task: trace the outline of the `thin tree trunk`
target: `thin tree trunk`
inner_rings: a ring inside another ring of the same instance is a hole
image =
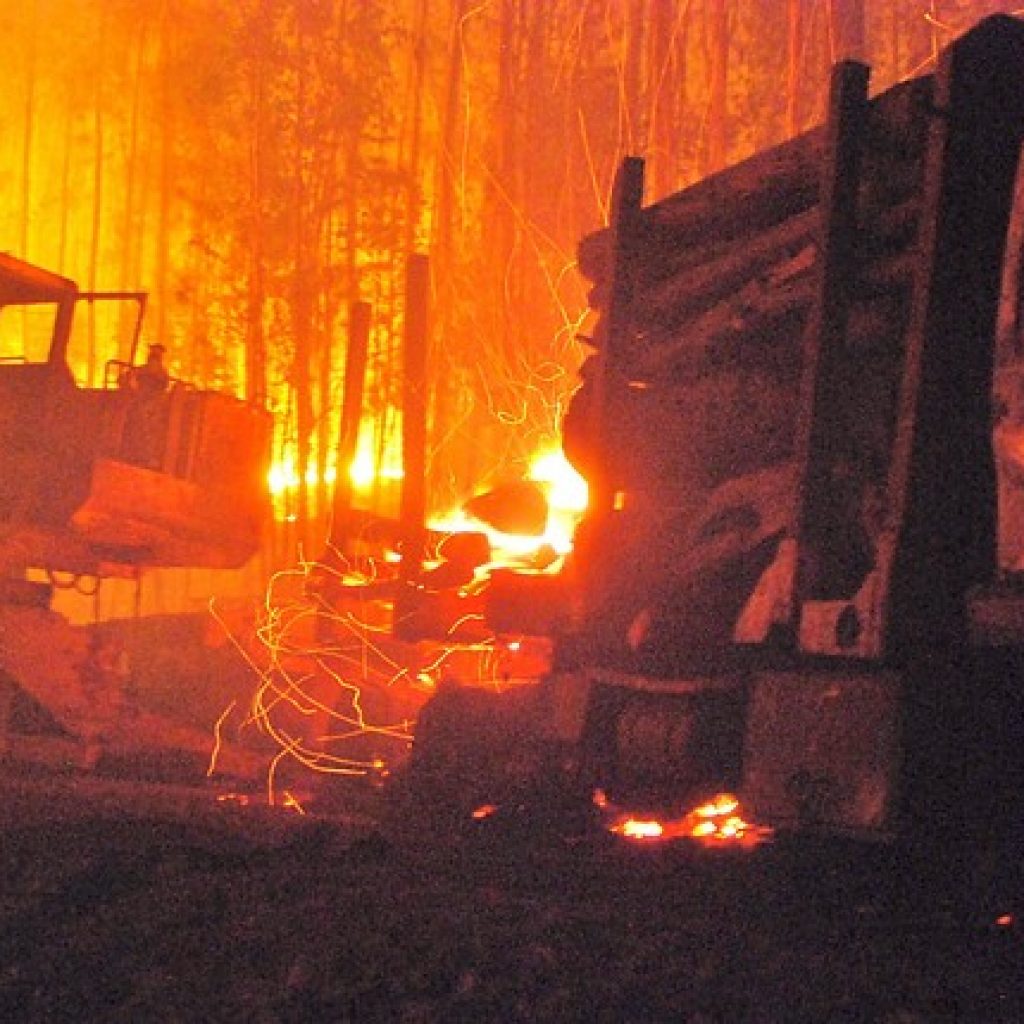
[[[673,101],[672,52],[675,39],[674,23],[676,4],[671,0],[651,0],[649,43],[648,129],[649,133],[648,186],[652,201],[671,189],[674,171],[671,137]]]
[[[132,78],[133,83],[129,126],[128,145],[125,161],[125,183],[121,278],[121,287],[129,288],[135,286],[139,273],[139,234],[136,223],[137,185],[139,154],[138,142],[145,55],[147,43],[147,22],[143,20],[139,33]]]
[[[252,134],[250,138],[249,166],[250,170],[249,193],[249,269],[247,285],[246,356],[245,396],[250,401],[262,404],[266,401],[266,342],[263,316],[266,294],[265,283],[263,165],[266,128],[266,92],[267,28],[271,23],[271,0],[258,0],[253,30],[250,95]]]
[[[828,10],[833,44],[831,53],[832,63],[847,59],[862,61],[866,60],[866,32],[864,0],[830,0]]]
[[[89,290],[97,290],[97,277],[100,258],[103,212],[103,196],[105,152],[103,76],[101,72],[105,64],[107,21],[104,16],[100,23],[97,66],[100,71],[95,77],[93,119],[94,135],[93,196],[89,267],[88,272]],[[95,306],[89,303],[88,329],[87,382],[90,387],[95,385],[97,373],[96,360],[97,356]]]
[[[408,108],[410,140],[405,162],[406,176],[406,211],[404,255],[408,256],[413,252],[420,217],[422,170],[421,161],[424,81],[426,72],[427,56],[427,27],[429,23],[429,0],[418,0],[412,36],[412,81]]]
[[[318,400],[316,463],[316,507],[320,532],[326,537],[329,526],[329,484],[327,477],[330,450],[332,446],[332,381],[334,354],[334,325],[337,311],[332,289],[326,288],[322,300],[322,322],[320,326],[320,343],[318,357]],[[334,220],[329,215],[322,224],[320,250],[322,267],[334,268]]]
[[[625,150],[627,154],[642,153],[646,148],[647,141],[645,121],[642,102],[645,7],[645,0],[630,0],[627,8],[626,39],[623,73],[623,83],[625,106]]]
[[[516,233],[515,210],[520,208],[520,179],[518,139],[519,119],[517,111],[517,74],[519,62],[519,34],[517,30],[517,10],[514,0],[501,0],[498,40],[498,80],[494,130],[496,182],[490,187],[495,259],[489,269],[491,277],[490,290],[498,333],[496,341],[506,361],[510,356],[514,335],[514,328],[510,316],[512,303],[505,301],[509,268],[514,256]]]
[[[296,441],[298,480],[297,499],[297,538],[305,549],[310,541],[310,495],[308,479],[314,418],[313,414],[311,386],[313,283],[308,237],[308,184],[304,167],[307,143],[308,121],[307,103],[309,69],[306,64],[307,44],[304,20],[306,0],[295,0],[296,29],[295,132],[293,212],[294,250],[293,309],[294,354],[292,369],[292,382],[296,405]]]
[[[722,168],[725,164],[727,153],[727,98],[729,47],[730,42],[729,35],[728,6],[725,0],[712,0],[708,17],[708,23],[710,59],[710,82],[702,175],[706,176]]]
[[[20,251],[23,258],[29,258],[29,230],[32,214],[32,163],[34,151],[34,133],[35,127],[38,54],[38,25],[39,21],[38,0],[33,0],[31,7],[26,72],[26,80],[22,161],[22,193],[20,235]]]
[[[161,50],[159,96],[160,113],[159,171],[159,197],[154,251],[156,259],[154,287],[161,300],[157,305],[156,338],[164,338],[167,334],[167,314],[170,291],[170,263],[172,199],[175,186],[174,176],[176,119],[172,99],[175,84],[172,78],[172,54],[174,43],[174,25],[170,9],[170,0],[164,0],[160,12],[160,38]]]
[[[894,2],[889,10],[890,26],[890,39],[893,81],[898,81],[902,79],[902,57],[903,43],[901,31],[901,11],[899,2]]]
[[[803,11],[804,0],[787,0],[787,56],[785,132],[788,139],[800,132],[799,102],[802,84],[801,73],[801,60],[804,40]]]
[[[433,280],[438,283],[435,306],[433,337],[446,347],[453,344],[452,330],[454,321],[454,268],[455,172],[460,148],[457,144],[461,123],[459,104],[463,80],[463,29],[469,0],[453,0],[441,138],[435,202],[436,220],[431,259],[434,270]],[[450,352],[434,361],[438,371],[432,375],[434,437],[446,435],[451,404],[450,377],[445,365],[452,357]],[[443,475],[442,463],[449,453],[445,453],[431,460],[433,472],[427,492],[433,492],[433,486]]]
[[[459,100],[462,83],[462,31],[468,0],[453,0],[447,74],[442,120],[442,131],[435,201],[436,221],[433,243],[432,263],[438,276],[447,272],[452,253],[455,181],[455,168],[457,161],[456,141],[460,124]],[[443,311],[437,310],[439,319],[444,320]]]
[[[56,267],[59,274],[67,274],[66,266],[69,222],[72,212],[74,199],[71,188],[71,175],[74,146],[74,115],[75,107],[70,88],[65,103],[63,129],[63,150],[61,167],[60,194],[61,198],[58,237],[58,246]]]

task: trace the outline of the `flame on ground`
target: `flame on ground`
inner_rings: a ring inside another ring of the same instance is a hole
[[[642,841],[684,839],[695,839],[707,845],[731,845],[754,846],[770,838],[773,832],[769,827],[751,823],[742,816],[739,800],[731,793],[721,793],[678,818],[663,821],[653,818],[636,817],[627,813],[617,813],[608,828],[611,832],[632,840]],[[594,793],[594,804],[607,812],[611,808],[606,795],[599,790]]]

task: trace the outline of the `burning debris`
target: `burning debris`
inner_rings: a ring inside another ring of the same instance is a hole
[[[749,822],[743,816],[738,798],[729,793],[719,793],[681,816],[664,820],[658,818],[635,816],[615,808],[600,789],[594,793],[594,803],[610,820],[608,830],[629,839],[644,841],[695,840],[707,846],[737,846],[748,848],[769,840],[774,832],[770,827]]]
[[[567,549],[573,521],[579,515],[580,487],[561,482],[575,475],[564,461],[545,455],[537,460],[539,477],[488,491],[467,502],[457,514],[430,523],[430,555],[407,583],[385,545],[377,556],[347,556],[333,550],[328,558],[277,574],[270,583],[252,643],[236,642],[261,681],[238,728],[254,727],[273,740],[279,752],[271,772],[302,772],[383,780],[408,760],[415,731],[418,747],[435,748],[430,722],[450,699],[463,706],[538,680],[550,667],[550,637],[513,628],[496,631],[489,621],[488,609],[494,580],[503,594],[520,575],[556,582],[553,571]],[[487,731],[488,712],[480,712],[472,727]],[[510,722],[499,714],[498,730],[506,730]],[[560,504],[571,493],[573,506]]]

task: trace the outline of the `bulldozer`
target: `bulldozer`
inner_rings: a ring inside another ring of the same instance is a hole
[[[137,578],[144,570],[160,567],[238,568],[258,550],[271,505],[267,481],[272,426],[269,412],[260,406],[174,377],[159,365],[160,345],[150,345],[150,359],[141,360],[141,339],[147,296],[142,292],[86,292],[71,280],[7,254],[0,254],[0,752],[11,752],[18,729],[11,729],[12,709],[27,702],[71,742],[95,740],[97,693],[110,691],[101,678],[116,671],[90,631],[72,626],[50,607],[54,587],[113,577]],[[118,323],[121,345],[90,343],[86,358],[72,359],[76,322]],[[102,365],[102,379],[93,385],[81,367],[94,365],[97,351],[112,353]]]
[[[870,95],[870,67],[852,60],[835,66],[825,124],[645,206],[643,159],[626,157],[617,173],[609,224],[580,241],[578,268],[592,282],[593,348],[564,421],[563,448],[590,485],[590,500],[556,606],[553,669],[528,693],[485,710],[478,695],[441,694],[422,714],[410,770],[432,780],[462,764],[473,804],[502,799],[514,760],[571,778],[575,789],[648,814],[678,815],[723,791],[735,794],[749,818],[773,828],[886,838],[924,829],[930,834],[985,833],[1020,819],[1024,789],[1024,535],[1020,534],[1024,449],[1021,261],[1024,250],[1024,21],[996,15],[947,46],[931,73]],[[534,580],[522,578],[514,600],[524,606]],[[509,627],[507,608],[496,607],[491,620]]]
[[[237,567],[257,549],[268,505],[266,482],[270,431],[269,413],[249,403],[169,377],[155,389],[135,385],[146,377],[138,363],[145,299],[144,293],[82,293],[74,282],[0,253],[0,333],[0,389],[0,557],[8,574],[29,566],[79,574],[116,573],[120,567],[187,566]],[[136,311],[129,352],[106,361],[101,387],[80,386],[70,367],[67,352],[77,309],[101,303],[126,304]],[[20,330],[28,317],[31,329]]]

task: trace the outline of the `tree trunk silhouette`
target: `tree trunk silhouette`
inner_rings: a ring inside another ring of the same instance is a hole
[[[441,134],[438,157],[435,202],[436,223],[432,241],[430,262],[436,289],[432,319],[431,361],[435,370],[430,381],[433,433],[434,439],[446,436],[452,407],[451,348],[454,344],[455,220],[456,177],[455,173],[460,148],[457,142],[462,127],[459,102],[463,81],[463,31],[469,0],[453,0],[441,121]],[[427,494],[432,496],[440,490],[440,481],[449,475],[446,464],[460,453],[445,450],[434,452],[428,461],[433,471],[428,482]]]
[[[291,290],[294,351],[291,369],[291,382],[295,397],[297,485],[296,534],[298,543],[306,549],[311,539],[309,473],[311,461],[311,444],[314,422],[311,373],[313,337],[313,264],[310,253],[307,183],[305,164],[309,130],[307,104],[309,90],[308,69],[305,58],[308,43],[304,21],[305,0],[294,0],[296,40],[294,103],[295,131],[292,176],[293,190],[293,274]]]
[[[105,142],[104,120],[105,112],[104,76],[97,73],[93,86],[93,131],[92,216],[90,236],[88,271],[88,289],[97,290],[104,212],[104,188]],[[88,337],[86,379],[90,387],[97,384],[97,360],[95,307],[91,302],[88,306]],[[107,18],[104,13],[101,20],[99,36],[99,68],[105,67]]]
[[[804,0],[787,0],[787,59],[785,133],[789,139],[799,132],[801,125],[799,105],[803,84],[801,72],[804,39],[803,10]]]
[[[20,251],[23,258],[29,258],[29,231],[32,213],[32,164],[34,149],[38,55],[38,0],[32,0],[29,30],[30,34],[26,60],[26,79],[22,160],[22,206],[20,222]]]
[[[832,32],[831,63],[846,59],[862,61],[866,60],[866,32],[864,0],[829,0],[829,15]]]
[[[163,301],[156,303],[156,338],[166,338],[167,332],[171,269],[171,222],[175,176],[175,154],[177,119],[172,99],[175,87],[173,76],[174,26],[170,0],[163,0],[160,12],[160,63],[158,104],[159,108],[159,181],[155,249],[154,289]]]
[[[138,31],[131,69],[131,106],[129,116],[129,127],[125,160],[125,177],[120,282],[123,287],[135,287],[138,278],[142,236],[138,201],[139,141],[145,58],[148,41],[147,21],[143,19]]]
[[[626,154],[636,154],[646,150],[647,138],[645,115],[642,102],[643,86],[643,56],[644,48],[645,0],[629,0],[626,12],[626,36],[623,72],[624,115],[625,125],[624,141]]]
[[[262,404],[266,399],[266,341],[263,314],[266,298],[264,232],[264,206],[263,163],[266,132],[266,66],[268,42],[265,31],[270,21],[271,0],[260,0],[257,14],[251,29],[253,33],[249,90],[252,132],[249,142],[249,189],[248,200],[249,214],[248,269],[246,295],[248,314],[245,327],[246,360],[245,395],[248,400]]]
[[[727,154],[727,94],[730,39],[728,13],[728,5],[721,0],[717,0],[710,5],[710,11],[706,14],[710,61],[709,90],[702,165],[702,174],[706,176],[724,167]]]

